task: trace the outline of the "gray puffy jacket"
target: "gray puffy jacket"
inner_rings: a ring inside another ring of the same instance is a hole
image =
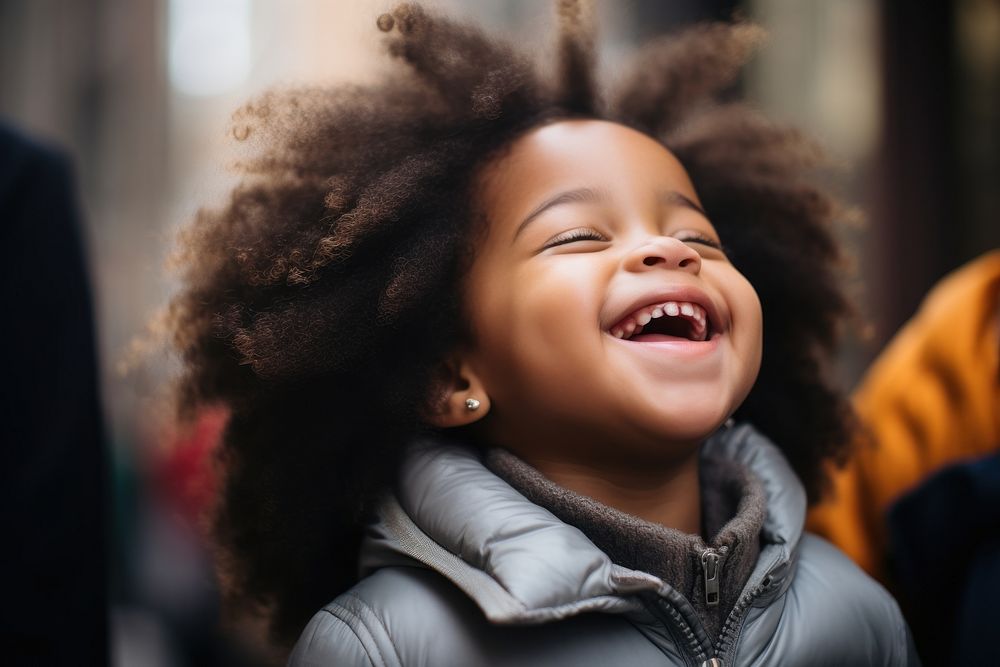
[[[768,506],[757,564],[715,643],[709,640],[690,603],[668,583],[652,575],[615,564],[581,532],[530,501],[485,467],[473,452],[451,446],[416,447],[405,466],[398,497],[387,499],[361,550],[363,580],[318,612],[303,632],[288,662],[294,667],[340,665],[414,666],[535,665],[541,666],[676,665],[918,665],[906,625],[893,598],[830,544],[803,531],[806,504],[803,488],[778,449],[746,424],[714,435],[703,447],[703,454],[735,460],[750,469],[763,485]]]

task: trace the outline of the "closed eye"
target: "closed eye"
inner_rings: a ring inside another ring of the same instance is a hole
[[[608,241],[607,237],[593,229],[587,228],[577,228],[560,234],[554,237],[547,242],[543,248],[545,249],[578,241],[599,241],[603,242]]]
[[[726,255],[726,249],[719,241],[704,235],[698,234],[679,238],[682,242],[690,244],[699,244],[719,251]]]
[[[721,250],[722,248],[720,243],[706,236],[692,236],[681,238],[680,240],[685,243],[697,243]]]

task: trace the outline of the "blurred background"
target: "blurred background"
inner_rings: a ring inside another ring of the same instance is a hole
[[[194,431],[174,432],[156,406],[171,367],[168,359],[156,357],[129,371],[130,346],[175,287],[164,267],[176,231],[201,206],[218,202],[234,181],[227,167],[236,157],[228,135],[231,112],[250,97],[274,85],[362,81],[376,75],[383,63],[374,19],[392,3],[349,0],[0,0],[0,119],[68,153],[75,167],[87,262],[94,295],[101,391],[109,469],[110,652],[116,665],[269,664],[256,633],[222,628],[209,555],[199,535],[198,511],[212,488],[192,471],[195,461],[176,456],[168,444],[183,441],[195,450],[212,439],[223,417],[210,415]],[[944,274],[1000,243],[1000,1],[806,0],[611,0],[597,3],[605,69],[610,77],[639,42],[698,20],[747,15],[764,24],[772,38],[739,83],[746,96],[769,116],[799,126],[819,139],[835,160],[828,177],[864,214],[864,221],[842,231],[857,270],[854,280],[864,322],[850,337],[838,373],[850,387],[892,333],[911,315],[930,286]],[[537,45],[543,43],[552,26],[548,3],[531,0],[438,0],[432,4]]]

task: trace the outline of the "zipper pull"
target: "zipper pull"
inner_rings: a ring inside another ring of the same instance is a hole
[[[705,601],[707,606],[712,607],[717,606],[720,600],[719,585],[719,579],[721,574],[721,570],[719,554],[714,549],[707,549],[702,555],[701,560],[704,574],[705,594]]]

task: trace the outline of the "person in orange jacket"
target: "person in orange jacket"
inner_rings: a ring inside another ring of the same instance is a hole
[[[938,469],[964,459],[984,456],[1000,448],[1000,251],[990,252],[943,279],[928,295],[914,318],[903,327],[873,364],[853,398],[861,428],[856,453],[844,468],[833,473],[830,494],[810,512],[807,528],[831,540],[872,576],[887,583],[885,514],[890,504]]]
[[[995,643],[980,641],[1000,625],[995,599],[1000,593],[1000,251],[994,251],[961,268],[934,288],[915,317],[897,335],[870,370],[854,398],[861,427],[859,447],[847,466],[833,474],[833,492],[809,516],[809,529],[827,537],[897,594],[923,660],[929,664],[997,664],[1000,652]]]

